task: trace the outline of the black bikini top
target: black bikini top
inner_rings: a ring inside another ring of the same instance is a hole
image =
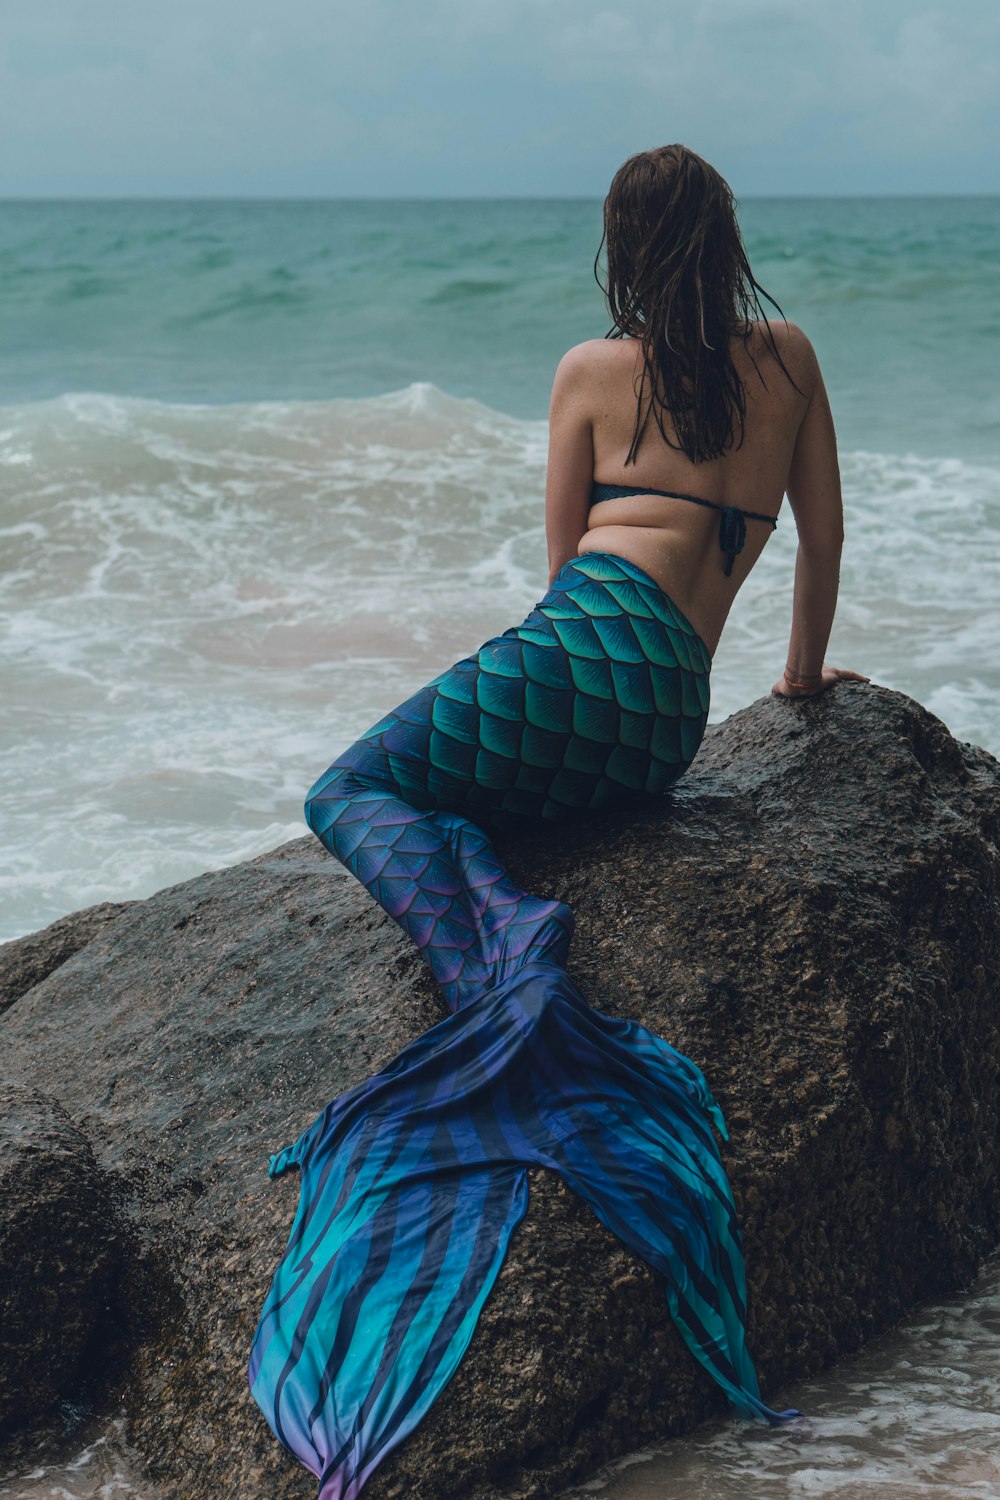
[[[746,534],[746,519],[764,521],[775,530],[777,523],[776,517],[731,506],[725,506],[704,498],[677,492],[667,492],[642,486],[609,485],[593,482],[591,496],[591,505],[610,499],[649,494],[686,501],[720,511],[719,544],[726,557],[724,572],[727,577],[731,575],[735,558],[744,546]]]

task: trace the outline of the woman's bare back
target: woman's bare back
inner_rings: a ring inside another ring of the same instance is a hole
[[[694,464],[679,447],[668,446],[651,418],[633,464],[625,466],[634,427],[642,354],[636,340],[595,340],[575,347],[563,360],[554,385],[547,504],[551,563],[557,567],[571,555],[597,551],[614,552],[644,569],[675,601],[714,652],[736,593],[761,553],[772,529],[765,521],[747,520],[745,544],[727,577],[719,544],[719,511],[648,493],[589,503],[593,482],[681,493],[775,517],[787,491],[800,533],[835,531],[840,523],[840,488],[833,425],[815,354],[799,328],[780,322],[771,326],[776,346],[794,384],[782,370],[759,323],[747,343],[735,336],[731,350],[744,389],[746,408],[743,442],[718,459]]]

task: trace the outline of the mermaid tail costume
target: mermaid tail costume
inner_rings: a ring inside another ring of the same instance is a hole
[[[451,1013],[372,1078],[332,1101],[297,1142],[271,1159],[272,1177],[296,1166],[301,1177],[299,1207],[255,1334],[249,1372],[252,1391],[278,1438],[319,1478],[319,1500],[353,1500],[382,1459],[418,1424],[458,1365],[528,1200],[528,1166],[557,1170],[609,1228],[665,1277],[670,1312],[689,1347],[743,1414],[775,1422],[798,1414],[765,1407],[745,1345],[746,1296],[740,1233],[712,1128],[727,1132],[702,1073],[691,1061],[634,1022],[609,1018],[585,1003],[564,969],[573,923],[568,907],[518,890],[476,820],[551,819],[669,788],[693,760],[708,720],[710,653],[687,620],[643,570],[611,554],[592,553],[566,563],[528,619],[461,660],[375,725],[315,783],[305,804],[311,828],[417,944],[441,986]]]

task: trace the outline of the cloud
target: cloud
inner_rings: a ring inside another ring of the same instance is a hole
[[[7,17],[0,61],[0,191],[601,192],[618,161],[635,149],[672,139],[685,141],[740,177],[746,191],[886,189],[899,182],[921,190],[1000,187],[992,150],[1000,107],[1000,10],[967,0],[915,9],[909,0],[844,0],[837,8],[821,0],[636,0],[627,5],[568,0],[423,0],[419,7],[388,0],[260,0],[173,0],[171,7],[145,7],[128,0],[37,0]]]

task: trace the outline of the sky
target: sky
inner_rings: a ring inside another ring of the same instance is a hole
[[[678,140],[707,156],[743,196],[785,194],[994,193],[1000,191],[1000,6],[993,0],[922,4],[896,0],[637,0],[610,6],[591,0],[255,0],[10,0],[0,10],[0,196],[602,196],[619,162],[636,150]]]

